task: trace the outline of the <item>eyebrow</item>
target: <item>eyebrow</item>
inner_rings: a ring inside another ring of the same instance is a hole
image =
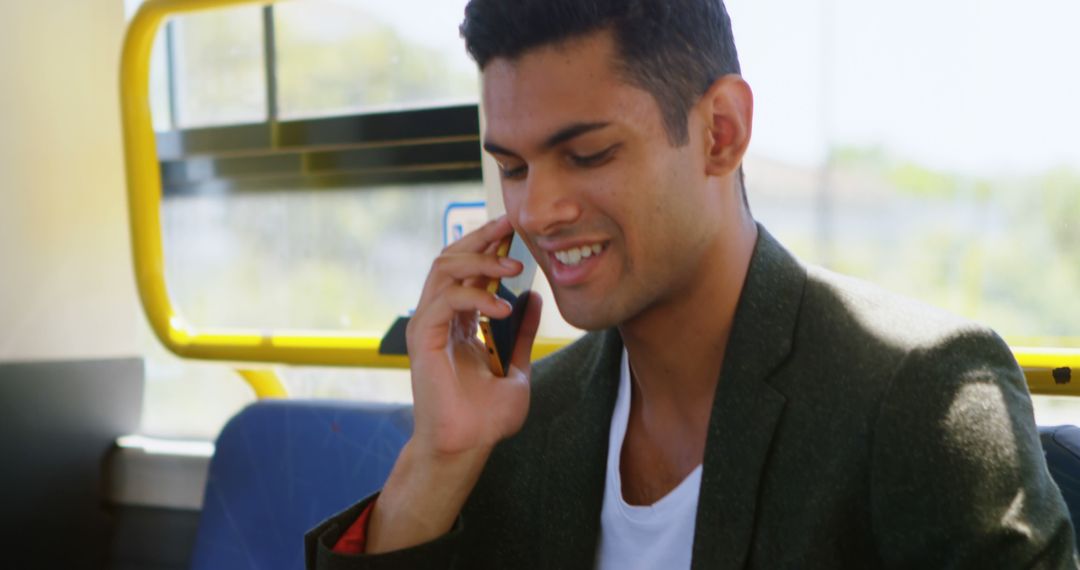
[[[594,123],[576,123],[561,129],[546,139],[541,146],[544,150],[548,150],[558,145],[590,132],[608,127],[611,124],[607,122],[598,122]],[[518,157],[518,154],[493,142],[488,141],[483,144],[483,149],[490,153]]]

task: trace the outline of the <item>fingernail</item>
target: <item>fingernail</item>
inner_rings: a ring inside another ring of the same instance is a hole
[[[518,262],[510,258],[504,258],[499,258],[499,263],[503,266],[509,269],[518,269]]]

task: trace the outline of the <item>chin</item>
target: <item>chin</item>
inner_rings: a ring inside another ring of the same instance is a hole
[[[619,325],[623,321],[618,316],[611,313],[611,307],[598,307],[568,306],[556,299],[556,303],[563,318],[566,322],[575,327],[590,332],[594,332],[608,329]]]

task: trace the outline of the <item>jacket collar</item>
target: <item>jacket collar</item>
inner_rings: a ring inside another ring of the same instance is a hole
[[[575,405],[553,421],[544,458],[546,469],[543,494],[545,518],[544,539],[541,545],[542,568],[561,569],[594,568],[604,489],[609,432],[618,386],[623,345],[618,332],[613,329],[594,335],[592,351],[571,381],[584,388]]]
[[[770,374],[787,359],[791,350],[806,277],[806,269],[760,225],[759,236],[736,312],[714,401],[707,438],[693,552],[693,568],[742,568],[745,564],[752,539],[760,480],[770,450],[772,439],[787,400],[769,384]]]
[[[741,568],[745,563],[752,538],[759,482],[786,399],[768,384],[769,376],[789,355],[807,271],[759,224],[759,235],[736,312],[709,423],[693,550],[693,568]],[[547,516],[541,552],[544,568],[593,568],[599,532],[610,425],[618,386],[622,341],[615,329],[596,334],[592,350],[574,378],[583,388],[577,403],[552,422],[545,454],[544,510]]]

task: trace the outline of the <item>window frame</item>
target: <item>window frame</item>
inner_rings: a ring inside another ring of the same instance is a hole
[[[434,137],[413,136],[358,142],[337,142],[316,136],[307,140],[291,135],[319,125],[327,133],[349,131],[349,123],[391,120],[396,113],[278,122],[272,3],[279,0],[152,0],[143,4],[131,21],[124,42],[121,70],[121,98],[133,258],[140,301],[156,336],[171,351],[184,358],[306,365],[355,366],[382,368],[408,368],[407,356],[379,354],[380,338],[346,333],[197,328],[186,322],[172,302],[165,282],[160,210],[163,194],[184,191],[184,184],[163,184],[162,174],[186,173],[189,161],[211,161],[214,166],[238,166],[237,157],[219,155],[240,152],[240,157],[261,157],[290,172],[288,161],[299,157],[300,172],[290,171],[291,176],[306,176],[304,168],[313,153],[356,153],[353,159],[372,149],[396,149],[397,161],[380,171],[407,180],[425,172],[425,181],[456,171],[459,176],[474,176],[481,171],[480,159],[431,163],[417,171],[415,152],[410,158],[409,147],[427,144],[441,145],[446,152],[454,145],[472,145],[479,155],[479,126],[471,133],[457,132]],[[177,131],[172,31],[167,31],[170,123],[175,129],[159,136],[154,133],[149,102],[150,52],[161,25],[169,17],[185,13],[246,5],[264,5],[264,48],[266,56],[267,122],[260,125],[236,125]],[[1012,349],[1026,376],[1032,394],[1080,396],[1080,382],[1064,382],[1065,371],[1080,370],[1080,349],[1016,347]],[[566,339],[537,339],[532,357],[542,357],[568,344]],[[336,175],[341,184],[380,180],[380,173],[360,168],[351,177]],[[199,184],[224,184],[228,190],[242,189],[259,190],[259,184],[237,178],[228,182],[197,180]],[[462,112],[458,107],[397,112],[397,120],[408,122],[423,113]],[[249,142],[256,139],[257,144],[238,149],[223,142],[234,136]],[[431,157],[421,151],[420,165]],[[440,121],[427,119],[422,122],[437,126]],[[166,151],[159,157],[159,146]]]
[[[279,123],[274,115],[276,104],[271,96],[267,123],[175,131],[159,136],[154,133],[149,102],[150,56],[155,37],[168,17],[192,12],[256,4],[267,5],[263,21],[272,21],[271,0],[158,0],[144,3],[131,21],[124,42],[121,70],[121,99],[133,260],[140,300],[153,332],[166,348],[183,358],[316,366],[355,366],[379,368],[408,368],[408,356],[383,354],[378,351],[382,338],[344,332],[199,328],[187,322],[171,299],[165,279],[161,223],[161,204],[165,191],[182,192],[184,184],[163,185],[162,159],[158,153],[159,143],[165,150],[166,173],[189,172],[182,166],[191,160],[211,161],[214,165],[226,165],[237,158],[206,156],[206,152],[237,150],[238,145],[258,157],[260,152],[280,166],[300,156],[299,169],[288,174],[295,177],[311,176],[303,167],[320,156],[325,160],[363,161],[364,152],[389,149],[398,159],[389,168],[355,169],[350,175],[330,174],[339,183],[405,181],[445,180],[456,175],[475,178],[480,175],[478,115],[471,134],[453,133],[432,137],[414,137],[415,133],[397,133],[397,137],[349,145],[333,139],[361,124],[377,133],[395,129],[375,128],[381,123],[401,124],[401,112]],[[461,152],[461,144],[476,147],[476,160],[445,164],[406,151],[418,145],[441,145],[444,152]],[[534,347],[533,357],[545,356],[567,343],[563,341],[540,339]],[[462,107],[419,111],[430,113],[462,114]],[[258,183],[230,181],[229,185],[246,185],[257,190]],[[406,114],[405,119],[415,125],[422,116]],[[268,73],[272,74],[273,57],[267,57]],[[219,183],[212,180],[196,180],[197,185]],[[275,90],[272,80],[266,82],[271,95]],[[428,126],[441,124],[426,117]]]

